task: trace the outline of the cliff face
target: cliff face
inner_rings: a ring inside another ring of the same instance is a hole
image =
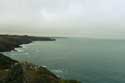
[[[55,41],[55,39],[54,38],[46,37],[40,37],[26,36],[27,35],[23,36],[11,35],[0,35],[0,52],[2,52],[14,50],[15,47],[20,47],[21,44],[27,44],[32,42],[33,41]]]
[[[79,81],[73,80],[64,80],[60,78],[59,78],[55,75],[45,68],[41,66],[34,65],[31,63],[26,63],[28,62],[22,63],[21,63],[8,57],[3,55],[4,54],[0,54],[0,83],[80,83]],[[18,46],[22,44],[31,43],[33,41],[51,41],[55,40],[50,38],[44,37],[37,37],[21,36],[11,36],[4,35],[0,36],[0,52],[8,51],[12,50],[16,47],[20,47]]]
[[[55,75],[45,68],[41,66],[34,65],[31,63],[23,62],[25,63],[20,63],[17,61],[13,60],[8,57],[4,56],[5,55],[0,54],[0,83],[81,83],[75,80],[64,80],[60,78],[59,78]]]

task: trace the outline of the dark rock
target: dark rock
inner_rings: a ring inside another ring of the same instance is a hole
[[[55,41],[55,39],[50,37],[37,37],[24,35],[24,36],[10,35],[0,35],[0,52],[4,52],[14,50],[14,48],[19,47],[20,47],[21,44],[25,44],[32,43],[34,41]]]
[[[10,68],[14,63],[18,63],[17,62],[16,60],[12,60],[12,59],[8,57],[3,55],[4,54],[0,54],[0,69],[5,69]]]
[[[45,68],[40,66],[34,65],[30,63],[21,63],[8,57],[3,55],[4,54],[0,54],[0,83],[80,83],[80,82],[73,80],[64,80],[60,78],[59,78],[54,74]],[[55,39],[54,38],[46,37],[36,37],[24,35],[25,36],[10,35],[12,36],[8,35],[0,35],[0,52],[4,52],[13,50],[17,47],[20,47],[21,44],[27,44],[32,42],[33,41],[55,41]]]

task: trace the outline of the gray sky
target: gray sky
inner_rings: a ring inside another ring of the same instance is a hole
[[[22,33],[29,34],[38,35],[61,36],[65,35],[66,36],[74,36],[93,37],[110,37],[115,38],[119,37],[120,38],[125,37],[125,0],[0,0],[0,32],[3,33],[10,33],[17,34],[15,33],[22,34]]]

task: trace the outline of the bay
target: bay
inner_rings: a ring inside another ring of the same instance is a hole
[[[57,41],[40,41],[34,42],[30,44],[22,45],[23,48],[16,48],[17,51],[7,52],[3,53],[10,57],[17,60],[22,61],[20,62],[26,61],[30,62],[34,64],[40,65],[46,67],[54,73],[59,76],[66,79],[72,79],[79,80],[83,83],[125,83],[125,40],[119,39],[103,39],[85,38],[57,38]]]

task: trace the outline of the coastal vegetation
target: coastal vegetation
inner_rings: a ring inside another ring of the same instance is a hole
[[[20,47],[21,44],[26,44],[30,43],[34,41],[55,41],[55,39],[50,37],[37,37],[24,35],[24,36],[10,35],[0,35],[0,52],[2,52],[14,50],[14,48],[19,47]]]
[[[20,62],[12,59],[2,54],[0,54],[0,83],[80,83],[79,81],[73,80],[65,80],[58,77],[47,69],[41,66],[35,65],[32,63],[24,62]],[[13,50],[17,47],[20,47],[21,44],[26,44],[30,43],[34,41],[55,41],[55,39],[50,37],[36,37],[24,35],[25,36],[9,35],[0,35],[0,52],[4,52]]]

